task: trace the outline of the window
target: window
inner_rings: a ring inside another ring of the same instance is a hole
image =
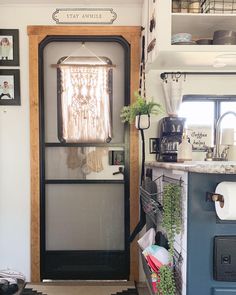
[[[110,65],[109,67],[110,61],[106,58],[100,59],[88,57],[64,57],[59,60],[58,65],[58,136],[60,141],[65,142],[95,143],[104,142],[109,142],[111,139],[111,99],[112,89],[111,80],[112,70]]]
[[[236,113],[236,101],[232,102],[222,102],[221,105],[221,115],[228,111],[232,111]],[[233,125],[236,126],[236,121],[235,117],[232,115],[228,115],[227,118],[226,116],[222,122],[222,128],[229,128],[233,126]],[[233,121],[234,119],[235,121]],[[234,122],[234,124],[232,123]]]
[[[215,144],[213,141],[216,123],[221,115],[228,111],[232,111],[236,112],[236,95],[230,96],[216,96],[194,95],[183,95],[183,102],[181,105],[178,115],[186,118],[186,127],[194,125],[195,126],[210,126],[212,134],[212,141],[211,145]],[[231,128],[236,125],[236,118],[232,115],[228,115],[222,120],[221,129],[227,128]],[[236,129],[234,138],[236,143]]]

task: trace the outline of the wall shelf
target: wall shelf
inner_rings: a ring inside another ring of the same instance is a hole
[[[172,13],[172,34],[174,34],[182,32],[186,32],[190,33],[195,37],[206,38],[213,37],[214,31],[219,30],[236,30],[236,14],[200,14],[194,13],[192,14],[188,13],[182,14],[184,13]],[[199,45],[202,46],[204,45]]]
[[[164,69],[172,69],[176,70],[180,69],[193,70],[219,71],[219,67],[214,67],[216,58],[221,55],[230,54],[235,54],[236,50],[236,45],[171,45],[171,38],[173,34],[186,32],[192,34],[192,40],[196,40],[204,38],[208,38],[212,39],[214,31],[219,30],[231,30],[236,31],[236,14],[220,14],[188,13],[171,13],[171,0],[159,0],[155,5],[151,12],[147,10],[147,16],[144,24],[146,31],[147,47],[153,39],[156,39],[156,45],[152,51],[146,54],[147,58],[146,71]],[[153,13],[155,10],[156,24],[154,29],[151,33],[148,20]],[[228,64],[220,71],[232,71],[236,64],[236,60]]]

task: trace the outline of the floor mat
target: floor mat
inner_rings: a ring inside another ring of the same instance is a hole
[[[134,283],[130,282],[118,283],[110,283],[106,282],[96,283],[73,283],[75,282],[67,283],[51,283],[47,283],[33,284],[27,283],[24,289],[20,295],[138,295]]]
[[[138,293],[136,289],[137,288],[134,288],[130,289],[120,292],[113,294],[110,295],[138,295]]]

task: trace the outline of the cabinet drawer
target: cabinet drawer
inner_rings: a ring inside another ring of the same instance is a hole
[[[221,288],[213,288],[213,290],[212,294],[215,295],[236,295],[236,288],[225,288],[219,287]]]

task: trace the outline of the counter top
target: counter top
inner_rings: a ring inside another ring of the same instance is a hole
[[[236,174],[236,161],[187,161],[183,163],[164,162],[160,162],[154,161],[152,162],[146,162],[145,165],[149,167],[155,167],[168,169],[175,170],[179,170],[188,172],[207,173],[214,174],[212,173],[221,174]]]

